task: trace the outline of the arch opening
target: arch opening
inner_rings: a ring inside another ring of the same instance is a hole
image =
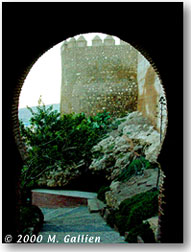
[[[39,187],[74,189],[78,188],[83,190],[92,186],[92,190],[98,190],[97,184],[105,184],[108,190],[104,192],[106,204],[111,208],[119,207],[120,203],[125,199],[119,191],[125,192],[128,183],[133,183],[137,185],[143,183],[141,189],[136,191],[133,196],[140,193],[146,192],[159,185],[158,170],[156,169],[157,160],[165,137],[167,125],[167,106],[165,94],[159,75],[154,66],[136,49],[126,42],[118,39],[118,43],[112,36],[106,34],[103,40],[98,33],[94,38],[91,45],[89,45],[85,34],[68,39],[62,43],[61,50],[62,67],[61,65],[62,78],[60,96],[60,111],[61,115],[81,114],[84,120],[94,120],[98,113],[101,115],[105,113],[110,113],[109,120],[114,122],[107,133],[92,146],[91,153],[93,153],[82,175],[74,177],[73,181],[73,185],[62,183],[53,178],[61,176],[65,176],[65,182],[69,176],[61,172],[58,161],[52,175],[51,167],[42,177],[38,177]],[[14,132],[19,149],[25,159],[26,150],[18,132]],[[135,160],[139,160],[135,166],[136,172],[128,178],[123,176],[123,171],[127,173],[129,168]],[[148,165],[147,161],[151,164],[146,172],[142,173],[142,168]],[[67,146],[66,148],[75,148],[75,146]],[[73,167],[72,172],[76,171],[76,167]],[[116,200],[119,195],[120,200]],[[103,125],[97,125],[101,128]],[[74,166],[78,166],[77,162]],[[79,185],[81,180],[81,188]],[[95,180],[95,188],[93,185]]]

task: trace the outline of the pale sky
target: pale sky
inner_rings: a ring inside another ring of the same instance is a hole
[[[63,42],[58,44],[41,56],[33,66],[25,80],[21,93],[19,101],[19,109],[28,106],[37,106],[38,104],[39,97],[42,96],[42,101],[46,104],[44,105],[51,104],[56,104],[60,103],[61,76],[61,61],[60,48]],[[91,45],[91,40],[98,34],[102,40],[108,35],[101,33],[89,33],[87,34],[82,34],[88,42],[88,45]],[[119,44],[119,38],[113,36],[117,44]],[[74,37],[78,38],[81,34]]]

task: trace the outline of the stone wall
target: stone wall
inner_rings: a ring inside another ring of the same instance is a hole
[[[87,205],[87,198],[79,197],[75,197],[69,196],[50,193],[45,193],[36,191],[32,191],[32,205],[35,205],[39,207],[53,208],[70,207],[76,207],[82,205]]]
[[[152,124],[158,131],[162,133],[162,137],[163,139],[166,131],[167,123],[167,108],[165,94],[164,90],[162,86],[161,81],[155,70],[149,62],[143,55],[139,53],[138,56],[137,74],[138,92],[138,102],[137,107],[138,111],[142,112],[143,116],[149,119]]]
[[[88,46],[84,37],[80,36],[77,40],[74,38],[64,42],[61,48],[62,64],[62,77],[61,96],[60,109],[61,113],[83,112],[89,115],[94,115],[98,112],[109,111],[115,116],[138,110],[144,115],[161,134],[161,142],[164,138],[167,126],[167,110],[165,93],[158,75],[155,70],[146,58],[132,46],[124,41],[120,41],[120,45],[116,45],[114,40],[111,36],[107,36],[103,42],[98,35],[92,41],[92,45]]]
[[[62,76],[61,99],[61,113],[84,112],[89,115],[93,115],[98,112],[109,111],[116,115],[122,113],[137,110],[137,50],[127,43],[122,41],[121,41],[120,45],[115,45],[115,41],[111,36],[107,36],[103,42],[97,35],[92,41],[92,46],[87,46],[87,42],[82,35],[78,39],[72,38],[69,42],[65,41],[61,48],[62,62]]]

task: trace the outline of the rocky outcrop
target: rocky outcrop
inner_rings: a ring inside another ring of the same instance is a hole
[[[136,111],[131,113],[124,117],[116,119],[113,123],[115,129],[111,130],[106,136],[103,140],[102,140],[96,145],[92,148],[93,159],[89,169],[92,173],[103,174],[109,181],[113,181],[118,177],[122,170],[126,168],[132,161],[134,159],[140,155],[145,156],[145,158],[151,162],[155,162],[159,153],[160,148],[160,144],[159,140],[160,138],[159,134],[148,121],[148,120],[143,117],[141,113]],[[82,175],[80,167],[83,166],[83,160],[79,164],[75,164],[68,166],[63,169],[58,167],[51,170],[46,171],[40,178],[38,182],[38,186],[53,187],[62,187],[70,183],[70,181],[77,178]]]
[[[136,195],[137,194],[145,192],[151,190],[151,189],[156,187],[157,183],[158,174],[158,170],[157,168],[155,169],[149,169],[145,170],[141,176],[133,176],[126,182],[122,182],[124,183],[117,181],[115,182],[113,181],[110,186],[110,191],[105,192],[105,197],[107,206],[108,206],[115,209],[118,208],[118,207],[123,200],[130,198]]]
[[[116,124],[118,124],[117,128],[109,133],[106,138],[99,142],[92,150],[94,158],[89,168],[93,173],[102,173],[111,183],[108,190],[104,193],[106,206],[103,215],[107,222],[119,231],[121,234],[125,231],[130,231],[127,226],[127,230],[124,229],[123,222],[125,226],[126,218],[120,211],[121,203],[127,200],[132,198],[132,202],[136,195],[145,195],[146,192],[155,193],[159,187],[160,177],[159,168],[160,166],[157,162],[157,158],[159,154],[161,146],[160,141],[160,133],[152,126],[148,120],[144,118],[140,112],[134,112],[118,120],[117,118]],[[154,235],[156,241],[158,228],[158,215],[147,220]],[[148,213],[151,205],[156,205],[157,199],[152,201],[147,208]],[[144,243],[142,237],[138,235],[137,240],[138,243]],[[156,213],[158,208],[156,206],[156,212],[153,214],[151,209],[151,215],[148,214],[147,218],[157,214]],[[144,210],[140,204],[139,209]],[[136,210],[134,213],[136,217]]]
[[[68,184],[69,184],[70,181],[78,177],[82,174],[80,170],[80,166],[81,168],[84,164],[83,159],[78,165],[74,164],[67,167],[63,170],[62,168],[56,168],[50,171],[45,172],[42,177],[41,176],[38,182],[39,187],[40,186],[51,187],[62,187]]]
[[[107,179],[112,181],[117,177],[124,168],[128,166],[133,159],[137,156],[142,155],[151,162],[156,162],[158,155],[160,151],[160,135],[148,121],[148,120],[143,117],[141,113],[136,111],[124,117],[117,120],[119,125],[117,129],[109,133],[107,137],[98,143],[92,150],[94,158],[89,168],[93,172],[104,172]]]

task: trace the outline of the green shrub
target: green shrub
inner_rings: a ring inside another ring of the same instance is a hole
[[[20,124],[20,131],[23,141],[26,145],[28,159],[22,170],[21,183],[22,188],[35,186],[38,181],[38,179],[45,171],[60,168],[63,170],[70,165],[78,164],[81,160],[85,164],[80,167],[81,172],[85,172],[91,162],[92,156],[91,150],[93,146],[99,142],[107,132],[111,119],[108,112],[98,113],[98,115],[86,117],[84,113],[76,114],[65,114],[62,116],[56,111],[54,111],[52,106],[48,107],[44,105],[40,106],[40,102],[37,108],[37,112],[35,112],[30,108],[28,108],[32,114],[29,127],[25,127],[21,121]]]
[[[140,203],[141,204],[146,201],[146,202],[149,201],[147,200],[152,201],[153,195],[154,197],[158,196],[158,191],[148,191],[146,192],[140,193],[132,197],[121,202],[119,206],[119,212],[123,215],[129,216],[127,215],[129,215],[132,208],[136,205]]]
[[[119,181],[124,182],[128,181],[133,175],[138,175],[142,174],[143,170],[154,168],[157,167],[153,164],[152,164],[142,156],[140,156],[133,160],[126,168],[122,170],[120,174],[115,180]]]
[[[107,217],[106,221],[108,225],[112,227],[113,228],[115,224],[116,226],[117,227],[120,234],[121,235],[123,235],[126,230],[126,228],[125,224],[127,221],[127,217],[123,215],[121,215],[119,211],[115,210],[113,210]]]
[[[115,223],[114,223],[117,227],[120,234],[121,235],[123,235],[125,233],[126,229],[126,225],[125,225],[127,221],[127,219],[128,217],[124,215],[121,215],[120,212],[116,212],[114,217],[115,221]]]
[[[123,169],[119,175],[115,180],[116,181],[126,182],[127,181],[135,174],[135,170],[133,166],[128,166],[127,168]]]
[[[152,231],[148,222],[144,223],[143,223],[135,227],[130,230],[128,235],[126,239],[127,242],[130,243],[137,243],[137,236],[140,236],[146,244],[147,243],[155,243],[155,239],[153,231]]]
[[[109,191],[110,189],[110,187],[108,186],[103,186],[98,190],[97,197],[98,199],[104,202],[105,202],[105,192]]]
[[[106,221],[108,225],[112,227],[113,228],[115,223],[116,223],[115,217],[115,213],[117,213],[117,211],[115,210],[113,210],[109,213],[111,214],[108,214]]]
[[[31,232],[30,228],[33,228],[33,233],[37,233],[40,229],[43,223],[44,217],[41,211],[37,206],[31,205],[20,206],[20,233],[23,234],[28,234]]]
[[[154,216],[156,216],[158,213],[158,191],[154,191],[156,192],[150,192],[150,194],[146,194],[148,195],[142,200],[133,206],[129,213],[128,220],[126,226],[127,230],[128,230],[140,224],[142,221]]]
[[[118,127],[121,123],[121,121],[119,120],[114,120],[109,127],[110,130],[114,130],[118,129]]]
[[[121,235],[124,235],[125,231],[130,231],[134,229],[134,227],[137,233],[139,229],[139,228],[143,221],[158,214],[158,191],[156,190],[152,190],[150,191],[138,194],[129,199],[124,200],[119,206],[119,209],[112,212],[111,212],[109,216],[108,215],[107,223],[112,227],[116,225]]]

